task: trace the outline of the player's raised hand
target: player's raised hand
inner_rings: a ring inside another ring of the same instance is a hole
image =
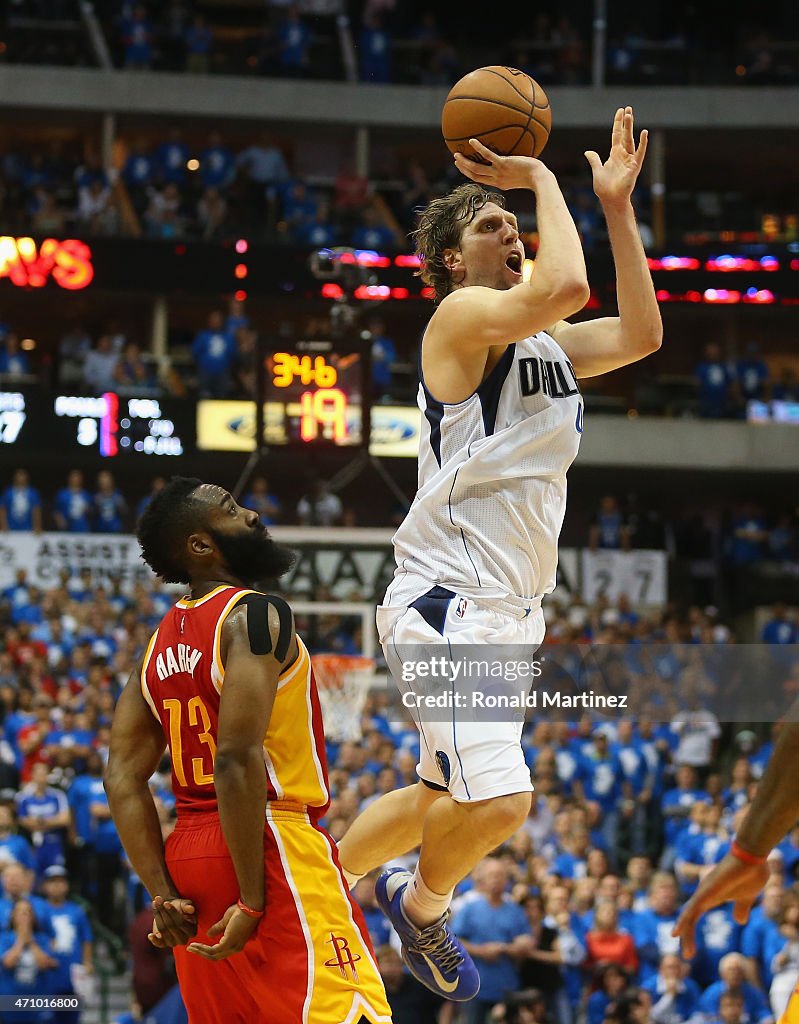
[[[532,157],[514,156],[503,156],[495,153],[476,139],[470,139],[469,143],[479,160],[467,157],[460,153],[454,154],[454,161],[459,171],[467,177],[480,184],[492,186],[504,190],[520,188],[529,189],[534,188],[536,175],[552,175],[542,162]]]
[[[155,896],[151,905],[154,915],[153,930],[147,935],[151,944],[158,948],[170,948],[187,943],[197,930],[196,909],[193,901],[176,897],[166,899],[160,896]]]
[[[242,950],[257,928],[260,920],[249,915],[240,910],[237,904],[233,904],[225,912],[223,918],[208,929],[208,936],[222,935],[220,941],[214,945],[208,945],[195,942],[187,946],[188,951],[196,954],[208,960],[216,961],[224,959]]]
[[[701,882],[696,892],[686,904],[675,925],[672,934],[680,939],[682,956],[687,959],[695,955],[695,929],[697,921],[707,911],[726,902],[734,902],[733,915],[736,922],[742,924],[746,922],[754,902],[768,880],[769,872],[767,864],[747,864],[731,854],[727,854]]]
[[[634,123],[633,108],[628,106],[617,110],[614,119],[610,154],[605,164],[595,151],[588,151],[584,154],[591,167],[595,194],[604,203],[615,203],[627,201],[631,195],[642,166],[648,144],[648,133],[646,129],[641,132],[638,146],[636,147],[633,133]]]

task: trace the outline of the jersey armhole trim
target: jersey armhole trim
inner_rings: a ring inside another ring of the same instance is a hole
[[[422,348],[424,341],[424,336],[419,348],[418,367],[420,383],[427,399],[435,405],[440,407],[444,410],[451,409],[456,410],[464,406],[475,397],[480,395],[481,389],[486,390],[492,388],[492,381],[501,374],[503,383],[507,376],[515,355],[517,342],[508,343],[504,352],[487,376],[478,385],[470,395],[458,402],[447,403],[436,398],[429,389],[425,381],[422,365]],[[504,371],[497,370],[504,363]]]
[[[297,634],[298,653],[297,658],[278,675],[278,688],[281,689],[292,680],[302,666],[306,669],[311,663],[310,655],[301,638]]]
[[[221,658],[221,636],[222,628],[228,616],[243,598],[257,592],[250,589],[246,589],[237,592],[229,599],[219,616],[214,632],[213,657],[211,672],[211,680],[217,692],[221,694],[225,671]]]

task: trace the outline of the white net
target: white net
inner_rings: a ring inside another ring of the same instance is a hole
[[[374,659],[362,656],[321,653],[312,655],[313,668],[322,709],[325,735],[335,742],[357,741],[362,737],[361,714],[373,681],[375,665]]]

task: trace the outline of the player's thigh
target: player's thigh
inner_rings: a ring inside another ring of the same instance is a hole
[[[269,1006],[268,1024],[329,1024],[358,1019],[352,1008],[359,1005],[365,1015],[376,1022],[390,1021],[390,1012],[360,908],[352,901],[338,865],[333,840],[322,830],[315,827],[304,818],[274,817],[266,823],[275,847],[268,855],[267,895],[271,889],[277,904],[273,917],[279,927],[271,927],[269,902],[263,925],[258,930],[259,946],[245,949],[249,959],[256,955],[263,961],[260,969],[254,961],[254,983],[263,991],[273,993],[267,1005],[251,990],[262,1007]]]
[[[431,718],[441,717],[438,713],[431,714],[420,702],[420,698],[427,695],[430,688],[427,679],[423,682],[414,674],[417,666],[435,659],[446,659],[449,655],[449,648],[442,635],[413,607],[379,607],[377,613],[378,630],[388,669],[399,691],[402,704],[419,731],[420,739],[420,756],[416,772],[422,781],[428,783],[429,793],[435,793],[437,788],[447,789],[436,755],[440,748],[433,733],[428,730]]]
[[[208,937],[207,932],[210,927],[220,920],[227,908],[239,899],[239,887],[234,867],[218,821],[213,819],[207,826],[195,828],[183,828],[179,826],[168,838],[165,852],[168,869],[178,891],[183,898],[190,899],[195,903],[198,922],[198,942],[211,943],[217,940]]]
[[[338,955],[345,965],[350,958],[358,965],[365,955],[350,921],[341,919],[347,916],[339,889],[341,876],[330,847],[305,819],[294,815],[287,823],[268,822],[264,834],[266,906],[264,916],[243,951],[221,962],[209,962],[181,948],[175,957],[179,981],[191,1024],[331,1024],[341,1006],[350,1008],[354,992],[334,993],[331,1002],[324,976],[324,961]],[[238,897],[239,885],[220,830],[215,824],[208,828],[175,831],[168,842],[167,865],[180,893],[195,901],[198,913],[198,940],[210,944],[219,941],[206,933]],[[333,937],[340,948],[338,954],[324,944]]]
[[[521,723],[513,721],[461,721],[457,719],[449,722],[427,721],[425,728],[426,742],[435,750],[432,759],[428,759],[427,764],[434,764],[438,774],[434,780],[445,786],[453,799],[463,802],[474,802],[533,790],[530,771],[526,763],[521,745]]]
[[[523,707],[484,707],[496,688],[496,676],[480,677],[483,662],[528,663],[543,636],[543,617],[538,613],[522,620],[456,596],[449,603],[446,614],[436,619],[423,601],[392,617],[390,631],[383,636],[386,660],[420,733],[419,778],[444,788],[458,801],[478,801],[532,790],[531,777],[520,745],[525,711]],[[518,684],[502,685],[502,692],[514,697],[529,690],[532,680],[524,677]],[[431,669],[440,670],[443,663],[462,668],[459,675],[450,668],[450,679],[440,679]],[[421,697],[448,698],[444,703],[425,704]],[[432,668],[419,676],[418,666],[425,662]],[[434,612],[439,601],[431,598]]]

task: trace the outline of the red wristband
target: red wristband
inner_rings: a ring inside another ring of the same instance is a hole
[[[260,919],[264,914],[265,910],[258,911],[248,906],[240,898],[237,902],[238,909],[253,919]]]
[[[767,856],[756,855],[742,848],[734,838],[731,845],[730,853],[735,857],[745,864],[750,865],[758,865],[766,863]]]

